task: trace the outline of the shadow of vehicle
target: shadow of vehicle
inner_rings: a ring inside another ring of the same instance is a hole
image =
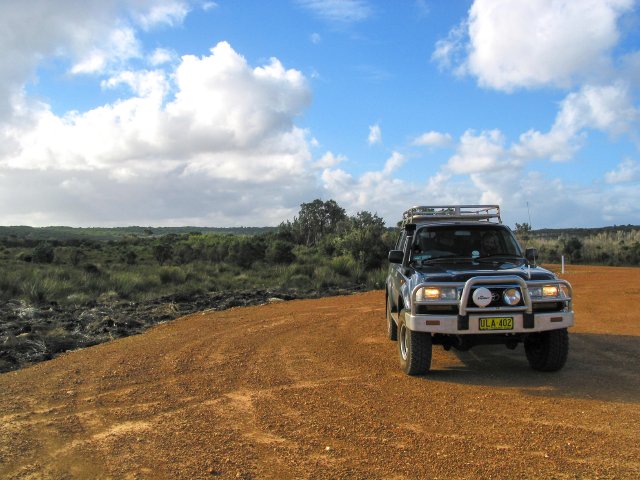
[[[568,397],[640,404],[640,337],[596,334],[570,333],[570,349],[568,361],[562,370],[552,373],[537,372],[529,368],[523,347],[519,345],[514,351],[496,346],[479,346],[465,352],[452,350],[463,365],[447,366],[433,365],[427,377],[434,380],[465,384],[521,388],[535,396]]]

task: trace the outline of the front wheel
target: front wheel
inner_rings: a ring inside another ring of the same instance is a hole
[[[561,329],[532,334],[528,336],[524,343],[525,352],[530,366],[535,370],[549,372],[560,370],[566,362],[568,354],[569,342],[567,329]]]
[[[429,371],[431,366],[432,352],[432,339],[430,333],[412,331],[407,328],[405,318],[405,311],[404,309],[399,312],[398,319],[398,348],[401,367],[406,374],[411,375],[420,375]]]

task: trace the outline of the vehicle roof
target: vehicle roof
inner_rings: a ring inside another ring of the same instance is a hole
[[[503,224],[501,224],[483,221],[428,221],[424,222],[419,222],[415,223],[416,228],[438,226],[472,226],[477,227],[500,228],[505,228],[509,229],[509,227]]]

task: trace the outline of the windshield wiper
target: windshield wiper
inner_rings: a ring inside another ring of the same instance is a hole
[[[514,254],[504,253],[496,253],[498,254],[493,254],[485,255],[478,257],[475,258],[476,261],[481,260],[500,258],[515,259],[522,259],[522,257],[518,255]]]
[[[460,256],[452,254],[453,255],[444,255],[427,259],[422,260],[422,264],[426,264],[434,262],[451,261],[470,261],[472,257],[466,256]]]

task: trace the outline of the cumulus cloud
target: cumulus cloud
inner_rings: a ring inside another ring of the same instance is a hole
[[[562,102],[560,111],[553,128],[574,132],[586,128],[592,128],[613,134],[621,134],[629,131],[640,117],[638,109],[634,107],[627,82],[619,81],[611,85],[596,86],[592,85],[585,85],[577,92],[569,94]]]
[[[605,175],[605,181],[609,184],[616,184],[640,181],[640,163],[630,158],[627,158],[617,165],[616,169],[608,172]]]
[[[468,130],[462,135],[456,149],[456,153],[450,158],[446,168],[451,172],[455,174],[469,174],[495,170],[505,167],[505,136],[498,130],[484,131],[477,135],[473,130]]]
[[[122,64],[133,58],[137,58],[141,56],[141,47],[133,29],[128,27],[120,27],[111,31],[105,44],[92,49],[79,59],[70,69],[70,73],[75,74],[90,74],[99,73],[114,65]]]
[[[389,175],[403,164],[404,164],[406,159],[403,155],[398,152],[392,152],[392,154],[386,162],[382,173],[385,175]]]
[[[550,130],[546,133],[530,130],[521,135],[519,143],[512,148],[512,153],[518,157],[527,160],[545,158],[555,161],[569,161],[586,140],[587,131],[592,129],[599,130],[614,136],[636,131],[640,113],[633,103],[627,82],[619,81],[613,84],[600,86],[585,85],[579,91],[570,93],[560,104],[560,109]]]
[[[156,67],[174,61],[177,57],[176,53],[170,50],[162,48],[157,48],[146,58],[150,66]]]
[[[171,27],[181,24],[188,13],[190,9],[188,2],[177,0],[168,0],[166,1],[157,3],[153,5],[146,11],[138,13],[136,17],[137,22],[145,31],[160,25],[165,25]],[[210,8],[205,5],[205,8]]]
[[[319,17],[327,21],[335,23],[352,23],[362,21],[372,16],[373,10],[368,1],[364,0],[297,0],[298,4],[307,9]]]
[[[147,225],[156,220],[183,222],[191,219],[228,221],[235,211],[254,218],[239,217],[244,224],[278,223],[284,217],[272,218],[290,207],[278,207],[279,202],[301,195],[294,205],[314,194],[318,187],[310,168],[311,161],[306,132],[295,125],[294,120],[309,104],[311,96],[306,80],[300,72],[286,68],[275,58],[263,66],[252,67],[227,43],[221,42],[206,56],[183,56],[175,71],[123,71],[103,81],[103,88],[127,87],[131,96],[85,112],[71,112],[59,117],[45,105],[24,105],[24,121],[6,125],[5,131],[13,148],[0,157],[0,173],[7,193],[31,176],[38,189],[38,207],[32,199],[20,205],[31,207],[33,222],[37,221],[39,213],[55,218],[55,207],[59,216],[68,216],[60,210],[67,202],[77,206],[67,213],[77,212],[76,224],[87,221],[90,211],[97,212],[91,224],[102,224],[118,217],[124,223],[146,220]],[[128,190],[147,193],[150,200],[127,208],[122,205],[136,201],[123,193]],[[75,203],[73,192],[85,199],[86,211]],[[256,214],[266,202],[273,206],[268,214]],[[149,205],[154,202],[163,206],[157,209]],[[53,183],[44,187],[46,177]],[[165,204],[170,201],[175,205],[169,208]]]
[[[422,134],[415,138],[411,143],[415,146],[444,147],[448,146],[452,143],[452,139],[451,134],[434,131],[430,131]]]
[[[382,142],[382,137],[380,125],[376,124],[375,125],[369,126],[369,130],[368,141],[369,145],[371,145],[378,144]]]
[[[545,0],[533,2],[512,2],[508,0],[475,0],[465,21],[451,31],[447,38],[438,42],[432,58],[445,68],[453,68],[459,73],[467,73],[475,76],[481,85],[500,90],[510,91],[514,89],[548,86],[568,87],[583,79],[594,80],[611,68],[610,56],[613,48],[619,40],[620,34],[617,22],[621,15],[631,10],[634,5],[634,0],[585,0],[577,2],[570,0]]]
[[[188,7],[188,2],[156,0],[84,0],[80,2],[70,0],[21,2],[17,0],[0,1],[0,30],[3,34],[3,60],[0,64],[0,122],[13,114],[14,102],[19,100],[25,81],[32,76],[39,62],[46,58],[56,57],[68,60],[71,73],[79,74],[100,73],[113,66],[121,67],[127,59],[140,57],[140,45],[134,31],[142,22],[150,28],[170,18],[172,26],[183,19],[181,15],[159,14],[168,5]]]
[[[312,165],[316,168],[323,169],[327,169],[332,168],[347,160],[347,158],[343,155],[335,155],[329,151],[324,154],[318,161]]]

